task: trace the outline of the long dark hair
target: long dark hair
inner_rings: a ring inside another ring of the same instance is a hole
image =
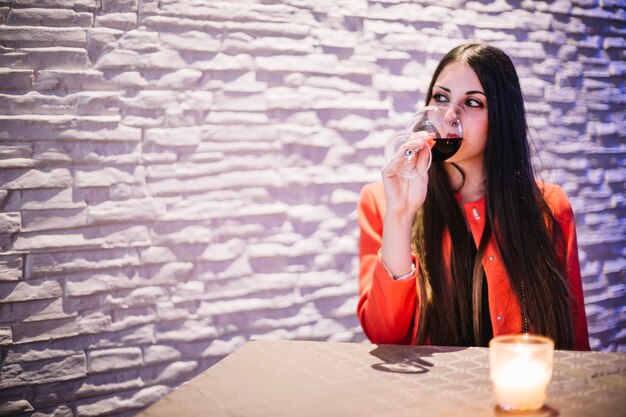
[[[426,104],[430,101],[434,84],[444,67],[453,62],[463,62],[474,70],[487,97],[488,129],[484,158],[484,169],[486,173],[486,227],[480,242],[476,247],[452,188],[443,163],[434,164],[430,171],[426,201],[418,212],[414,225],[414,246],[420,260],[418,287],[421,295],[419,331],[416,342],[446,345],[483,345],[486,330],[481,326],[484,271],[481,264],[489,238],[493,235],[523,314],[527,317],[529,331],[554,338],[557,348],[572,349],[574,341],[569,287],[565,277],[565,258],[557,256],[557,242],[562,242],[562,233],[537,184],[531,162],[523,95],[515,68],[509,57],[498,48],[477,44],[467,44],[456,47],[443,57],[435,71],[427,93]],[[442,252],[442,243],[447,230],[451,240],[449,264]]]

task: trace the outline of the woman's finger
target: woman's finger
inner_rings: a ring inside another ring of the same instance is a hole
[[[383,169],[385,176],[392,176],[404,172],[415,170],[420,173],[426,172],[430,166],[431,156],[429,148],[426,144],[435,136],[426,132],[418,132],[412,133],[408,140],[398,149],[393,157]]]

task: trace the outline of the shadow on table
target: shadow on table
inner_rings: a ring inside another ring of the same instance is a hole
[[[384,362],[371,365],[373,369],[384,372],[414,374],[421,374],[429,372],[429,369],[435,365],[423,358],[431,357],[433,353],[451,352],[455,352],[467,349],[464,347],[444,347],[446,348],[423,346],[418,347],[412,346],[384,345],[379,345],[369,353]]]

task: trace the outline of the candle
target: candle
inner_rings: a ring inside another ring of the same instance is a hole
[[[506,410],[534,410],[542,407],[546,397],[546,390],[551,378],[554,346],[553,341],[545,337],[526,335],[497,336],[490,343],[490,373],[499,408]]]

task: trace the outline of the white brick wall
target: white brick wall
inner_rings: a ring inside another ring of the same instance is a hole
[[[560,183],[570,195],[576,214],[592,347],[599,350],[626,350],[625,210],[624,187],[626,180],[624,134],[626,8],[623,1],[509,1],[486,2],[451,0],[409,2],[401,0],[285,1],[99,0],[0,0],[0,346],[3,360],[0,372],[0,415],[75,417],[114,415],[129,416],[203,370],[253,337],[364,341],[355,315],[357,283],[357,237],[355,206],[362,184],[379,178],[383,143],[391,132],[404,124],[421,101],[432,70],[444,52],[465,40],[480,40],[502,47],[515,59],[526,94],[531,122],[538,134],[547,179]]]

